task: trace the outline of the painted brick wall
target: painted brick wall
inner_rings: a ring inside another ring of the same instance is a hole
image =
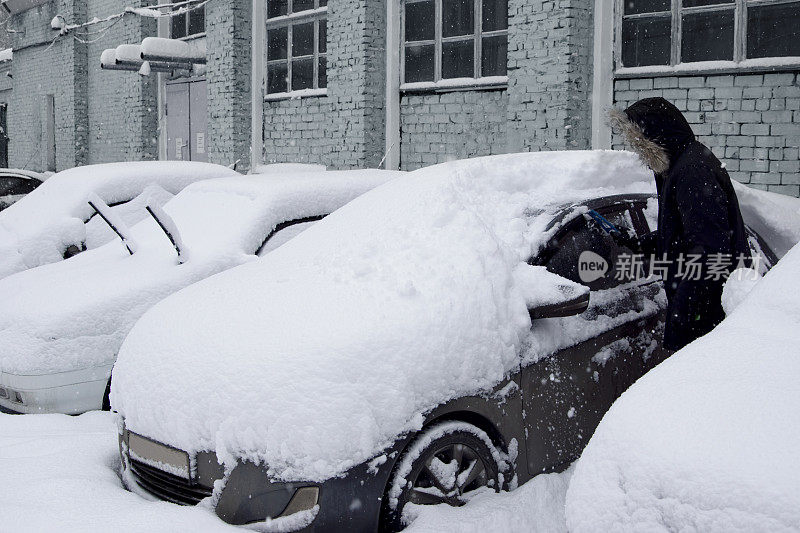
[[[328,163],[332,140],[328,134],[330,111],[331,107],[326,97],[311,97],[313,98],[270,101],[264,103],[264,163],[292,162],[313,163]]]
[[[10,166],[27,168],[33,170],[45,170],[45,151],[43,142],[44,100],[46,95],[54,95],[55,114],[56,169],[60,170],[84,163],[87,155],[86,74],[86,46],[70,38],[60,39],[53,43],[54,34],[50,28],[50,21],[57,13],[72,21],[84,21],[86,16],[85,3],[72,0],[54,0],[13,17],[9,26],[20,33],[14,33],[15,59],[12,63],[13,85],[14,89],[9,106]]]
[[[593,2],[589,0],[509,0],[508,93],[508,151],[519,151],[565,149],[584,149],[590,146],[591,132],[588,126],[591,122],[591,109],[590,105],[592,68],[591,64],[593,29]]]
[[[506,111],[508,98],[505,91],[496,90],[492,91],[464,91],[435,94],[405,94],[401,99],[401,169],[410,170],[449,160],[502,153],[506,150]]]
[[[686,116],[699,140],[708,146],[725,164],[732,178],[757,188],[800,197],[800,159],[798,155],[800,144],[800,72],[749,74],[646,78],[615,81],[614,90],[615,105],[623,108],[642,98],[660,96],[674,103]],[[614,138],[615,149],[624,145],[619,137]]]
[[[238,160],[241,168],[248,168],[250,163],[251,95],[250,79],[251,71],[251,28],[252,0],[211,0],[206,6],[207,86],[208,108],[208,135],[207,148],[210,162],[229,165]]]
[[[127,16],[101,38],[87,47],[88,61],[88,148],[87,163],[98,163],[120,161],[153,160],[158,158],[157,87],[157,75],[143,77],[134,72],[100,70],[100,55],[105,48],[113,48],[120,44],[138,44],[146,37],[156,35],[156,23],[154,19],[131,16]],[[117,0],[88,0],[88,17],[102,18],[120,12],[124,6]]]

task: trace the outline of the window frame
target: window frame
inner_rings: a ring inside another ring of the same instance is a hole
[[[400,90],[428,88],[435,88],[451,80],[470,80],[464,83],[451,86],[447,89],[470,88],[477,86],[506,86],[508,79],[507,75],[483,76],[482,69],[482,59],[483,39],[488,37],[505,36],[507,41],[509,32],[507,23],[505,29],[488,31],[483,32],[483,0],[473,0],[473,33],[464,35],[443,37],[443,0],[399,0],[400,10]],[[442,52],[444,43],[463,42],[473,40],[473,76],[469,78],[442,78]],[[434,5],[434,38],[420,41],[406,41],[406,8],[408,4],[418,3],[432,1]],[[433,80],[414,82],[406,82],[405,78],[406,68],[406,49],[409,45],[414,46],[434,45],[434,75]],[[506,52],[506,66],[508,61],[508,52]]]
[[[664,11],[641,13],[624,15],[624,4],[626,0],[615,0],[614,5],[615,14],[614,35],[614,73],[623,73],[641,71],[653,73],[660,71],[674,72],[683,70],[700,73],[707,71],[726,70],[739,70],[743,68],[752,67],[789,66],[800,65],[800,56],[773,56],[762,58],[746,58],[748,8],[753,7],[770,6],[794,3],[798,0],[739,0],[705,6],[683,7],[683,0],[670,0],[670,10]],[[686,15],[719,12],[733,11],[734,21],[732,52],[732,59],[690,62],[681,62],[683,17]],[[630,66],[624,65],[622,60],[623,42],[622,28],[624,20],[631,20],[639,18],[653,18],[660,16],[671,18],[669,64]],[[693,68],[707,63],[716,63],[721,66],[711,66],[707,69]]]
[[[265,101],[290,98],[300,94],[306,96],[319,96],[327,94],[327,74],[325,87],[319,87],[319,70],[320,58],[325,59],[327,72],[327,44],[324,52],[320,52],[320,24],[325,24],[327,36],[327,2],[323,0],[314,0],[314,8],[293,12],[293,6],[294,0],[287,0],[287,14],[269,18],[269,0],[265,0],[263,7],[265,15],[265,37],[263,54],[264,60],[263,92]],[[293,56],[293,30],[296,25],[310,23],[314,25],[312,54],[297,56]],[[312,88],[300,89],[292,89],[292,66],[293,60],[311,59],[313,64],[313,81]],[[287,35],[287,49],[285,58],[269,59],[269,32],[286,27]],[[287,76],[286,91],[269,93],[269,66],[285,63]]]
[[[206,6],[201,1],[197,1],[198,5],[195,9],[201,9],[203,12],[203,29],[201,32],[193,33],[189,33],[190,25],[190,14],[194,9],[181,14],[170,17],[168,28],[170,38],[178,40],[189,40],[205,36],[206,32]],[[172,22],[177,18],[183,19],[183,24],[185,32],[185,35],[176,38],[173,34]]]

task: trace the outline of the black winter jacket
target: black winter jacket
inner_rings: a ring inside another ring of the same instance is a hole
[[[721,304],[721,294],[725,279],[707,279],[711,262],[718,262],[719,256],[712,258],[712,254],[729,254],[731,264],[725,274],[735,269],[740,260],[750,255],[745,229],[736,195],[727,172],[720,162],[708,148],[696,140],[689,125],[678,109],[662,98],[650,98],[637,102],[624,111],[627,117],[641,129],[646,138],[666,150],[669,158],[669,169],[656,177],[659,209],[658,224],[652,249],[659,258],[666,258],[669,265],[664,282],[668,303],[664,345],[668,349],[677,350],[713,329],[725,316]],[[701,279],[681,275],[680,261],[685,260],[691,256],[699,257],[702,265]]]

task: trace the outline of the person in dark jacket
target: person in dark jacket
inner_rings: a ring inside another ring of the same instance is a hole
[[[737,198],[727,171],[708,148],[696,140],[692,130],[685,118],[675,106],[663,98],[646,98],[635,103],[623,111],[613,110],[610,114],[612,125],[622,131],[632,148],[654,172],[658,196],[658,225],[655,233],[638,241],[629,236],[620,237],[626,245],[648,256],[654,253],[656,258],[665,261],[666,273],[663,277],[668,303],[663,346],[671,350],[677,350],[712,330],[725,317],[721,302],[722,287],[729,273],[744,261],[746,266],[750,265],[747,237]],[[699,270],[690,267],[691,262],[700,266]]]

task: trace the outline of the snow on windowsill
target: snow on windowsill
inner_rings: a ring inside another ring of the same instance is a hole
[[[777,70],[788,67],[800,70],[800,56],[787,57],[747,59],[739,62],[733,61],[708,61],[688,63],[682,63],[670,66],[660,65],[633,67],[622,67],[615,70],[615,78],[626,78],[656,76],[668,76],[694,74],[711,74],[733,72],[733,73],[754,71]]]
[[[400,90],[405,92],[412,91],[431,91],[477,89],[492,87],[502,87],[508,85],[508,76],[489,76],[478,78],[460,78],[446,79],[435,82],[424,82],[404,83],[400,85]]]
[[[327,96],[327,88],[322,88],[320,89],[306,89],[294,91],[278,93],[267,94],[264,98],[265,101],[271,101],[295,99],[299,99],[311,97],[316,97]]]

